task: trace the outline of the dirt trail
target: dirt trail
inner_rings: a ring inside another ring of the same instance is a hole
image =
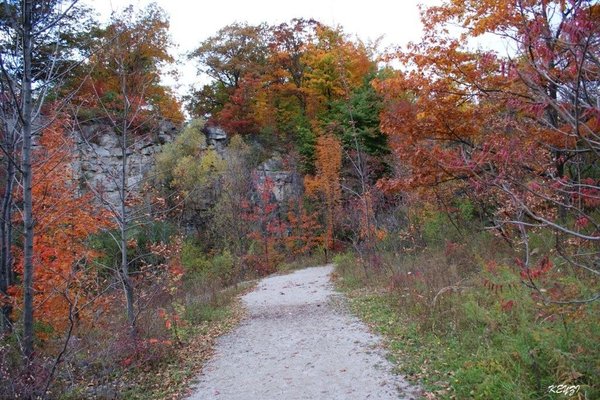
[[[220,399],[224,400],[311,399],[413,399],[414,389],[399,377],[391,373],[391,365],[384,357],[379,345],[379,339],[374,335],[357,319],[344,310],[342,296],[333,291],[329,278],[332,266],[306,268],[288,275],[270,277],[261,281],[256,290],[244,296],[243,301],[248,310],[248,316],[237,329],[219,340],[214,358],[206,365],[191,400]]]

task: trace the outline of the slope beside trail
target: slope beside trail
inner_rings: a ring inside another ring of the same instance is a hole
[[[369,332],[366,326],[344,309],[342,295],[334,292],[329,277],[333,266],[307,268],[287,275],[269,277],[261,281],[256,289],[242,298],[249,314],[239,327],[218,341],[215,356],[206,365],[190,400],[220,399],[224,400],[313,399],[413,399],[417,390],[410,386],[400,377],[392,373],[390,364],[383,355],[378,337]]]

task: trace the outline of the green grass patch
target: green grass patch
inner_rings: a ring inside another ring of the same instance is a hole
[[[527,289],[521,285],[518,276],[512,271],[500,268],[492,274],[483,270],[474,273],[470,266],[467,275],[437,252],[431,251],[409,260],[399,261],[391,271],[382,270],[365,274],[361,263],[349,254],[337,257],[337,287],[348,295],[352,310],[377,332],[383,335],[399,372],[421,385],[425,391],[440,399],[565,399],[572,398],[591,399],[600,398],[600,348],[599,304],[560,306],[543,304]],[[577,386],[580,390],[572,397],[549,391],[551,385]],[[460,283],[451,288],[447,281]]]
[[[187,305],[184,311],[183,316],[184,320],[194,325],[196,325],[206,321],[211,322],[223,320],[227,318],[231,315],[231,311],[228,306],[228,304],[215,304],[198,302],[194,302]]]

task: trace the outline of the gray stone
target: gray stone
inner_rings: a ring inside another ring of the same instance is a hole
[[[283,204],[287,203],[290,199],[298,197],[302,192],[301,180],[297,173],[284,167],[283,160],[280,155],[276,155],[262,163],[254,172],[258,179],[258,185],[264,185],[267,180],[270,180],[273,184],[272,192],[276,201]]]
[[[119,201],[118,184],[122,166],[122,152],[119,139],[110,126],[97,123],[82,126],[80,132],[75,132],[73,136],[76,147],[76,159],[71,163],[76,179],[85,182],[89,186],[97,189],[101,188],[101,197],[116,205]],[[162,122],[156,132],[138,140],[127,151],[128,158],[127,183],[130,189],[137,190],[144,178],[144,174],[151,170],[155,162],[155,154],[159,152],[162,144],[171,142],[178,131],[177,127],[171,123]]]
[[[110,153],[110,157],[115,158],[122,158],[122,149],[118,147],[112,147],[114,148],[110,148],[109,153]]]
[[[122,166],[122,152],[119,144],[119,140],[110,127],[99,124],[82,127],[82,131],[74,134],[78,156],[72,165],[77,179],[84,182],[93,187],[102,187],[102,198],[117,204],[119,199],[118,184]],[[135,142],[127,151],[128,159],[127,183],[129,188],[133,190],[140,190],[145,176],[151,171],[155,164],[155,155],[161,151],[162,144],[173,142],[177,129],[173,124],[161,123],[157,132]],[[302,192],[302,182],[299,176],[294,172],[294,168],[286,167],[282,157],[277,154],[260,165],[254,172],[258,180],[258,185],[263,185],[268,178],[273,182],[273,196],[276,201],[286,205],[289,199],[298,197]],[[222,128],[213,126],[204,128],[203,132],[206,136],[208,146],[216,149],[222,157],[227,158],[228,135]],[[210,199],[201,208],[208,209],[212,206]],[[89,137],[97,138],[95,142],[89,140]]]
[[[104,148],[99,146],[93,145],[92,146],[90,150],[90,156],[95,158],[110,157],[111,155],[111,148]],[[84,142],[83,146],[87,146]],[[87,157],[83,157],[84,159]]]
[[[104,148],[111,148],[118,147],[119,145],[119,139],[113,134],[108,134],[108,133],[100,136],[99,143],[100,146]]]
[[[207,126],[204,130],[205,134],[206,134],[208,139],[211,140],[226,140],[228,136],[224,129],[220,127],[216,126]]]
[[[206,138],[207,145],[214,148],[223,156],[225,152],[225,149],[228,143],[228,135],[224,129],[220,127],[216,126],[205,126],[202,131],[205,134]]]

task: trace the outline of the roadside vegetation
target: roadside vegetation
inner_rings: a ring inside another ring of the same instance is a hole
[[[561,304],[545,303],[535,290],[525,287],[514,260],[518,253],[500,238],[480,229],[472,215],[462,220],[459,225],[453,225],[444,213],[428,213],[421,221],[421,233],[426,245],[396,253],[382,248],[377,269],[364,269],[364,263],[355,253],[342,253],[335,257],[337,287],[349,296],[352,309],[377,332],[382,334],[398,371],[425,388],[426,398],[527,399],[592,399],[600,396],[600,353],[599,304],[595,302],[580,304]],[[567,263],[559,263],[550,271],[545,272],[535,279],[542,291],[567,291],[590,296],[590,282],[582,275],[565,274],[562,270],[571,268]],[[531,236],[537,253],[552,252],[553,240],[542,233]],[[557,389],[557,385],[564,385],[564,391]]]

